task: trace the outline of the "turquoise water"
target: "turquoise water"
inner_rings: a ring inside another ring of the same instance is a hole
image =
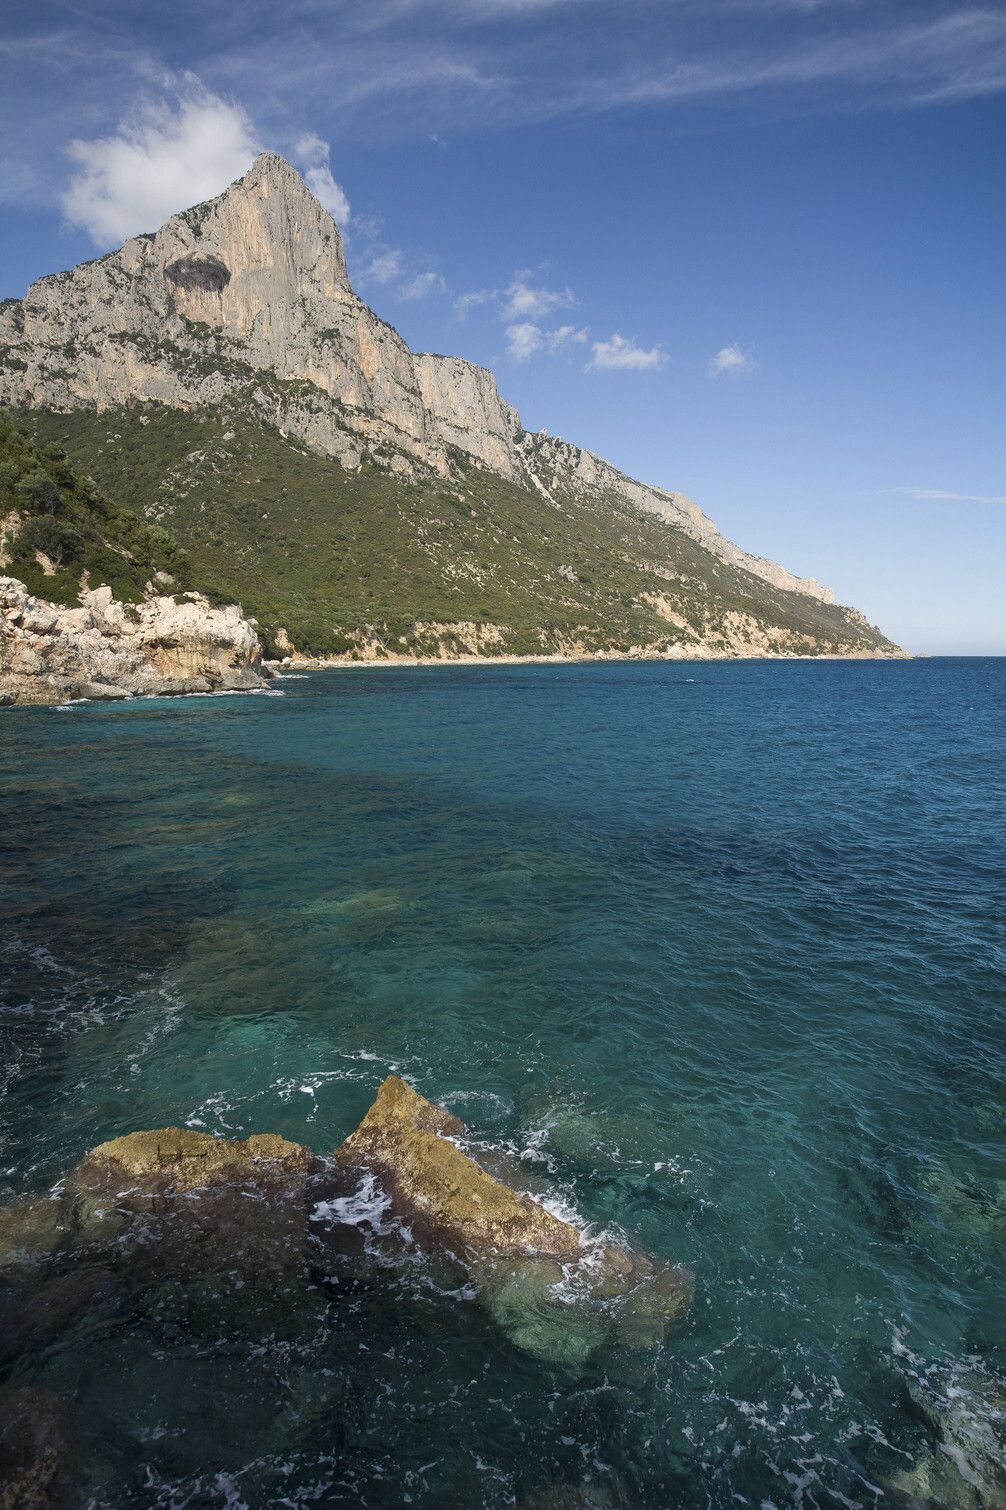
[[[8,1384],[44,1386],[69,1404],[92,1503],[114,1505],[833,1505],[894,1503],[892,1483],[934,1452],[953,1468],[947,1413],[962,1399],[975,1422],[998,1421],[1004,1398],[1006,875],[1006,660],[896,663],[614,665],[355,670],[284,679],[281,694],[5,712],[0,725],[0,1028],[3,1046],[0,1201],[50,1188],[91,1145],[126,1130],[177,1123],[232,1136],[271,1129],[327,1152],[354,1127],[391,1069],[463,1117],[476,1139],[512,1154],[579,1218],[693,1269],[695,1304],[661,1346],[632,1356],[602,1350],[577,1372],[515,1349],[464,1287],[448,1288],[421,1259],[317,1276],[310,1291],[225,1307],[150,1297],[103,1256],[17,1267],[0,1282],[0,1367]],[[962,1475],[959,1504],[993,1503]]]

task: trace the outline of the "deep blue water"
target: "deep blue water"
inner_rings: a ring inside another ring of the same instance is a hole
[[[1006,660],[887,663],[750,663],[345,670],[283,680],[282,694],[0,714],[0,1026],[6,1087],[0,1126],[0,1201],[51,1188],[91,1145],[122,1132],[177,1122],[233,1136],[272,1129],[326,1152],[354,1127],[390,1068],[462,1116],[477,1139],[514,1153],[586,1222],[622,1232],[695,1273],[695,1305],[660,1347],[644,1355],[599,1354],[579,1374],[517,1350],[464,1290],[447,1291],[416,1265],[243,1315],[231,1330],[120,1296],[108,1265],[38,1266],[9,1280],[0,1360],[6,1381],[49,1388],[70,1405],[95,1505],[402,1505],[780,1506],[893,1503],[891,1483],[935,1452],[951,1474],[959,1442],[942,1422],[961,1400],[976,1431],[1003,1411],[1006,1225]],[[962,1475],[959,1505],[994,1502]],[[579,1485],[589,1499],[533,1498]]]

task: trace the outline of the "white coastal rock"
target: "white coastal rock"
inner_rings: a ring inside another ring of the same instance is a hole
[[[179,601],[169,597],[152,597],[137,606],[119,603],[106,586],[81,594],[81,607],[68,609],[34,598],[19,580],[0,576],[0,704],[48,704],[79,698],[118,699],[141,695],[172,695],[219,690],[250,690],[266,685],[258,635],[237,607],[216,608],[198,594],[187,594]]]

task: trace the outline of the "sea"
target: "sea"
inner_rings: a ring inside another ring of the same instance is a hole
[[[506,1158],[537,1197],[579,1225],[585,1241],[620,1240],[691,1270],[695,1294],[687,1314],[647,1346],[521,1347],[464,1283],[451,1280],[372,1186],[312,1214],[317,1229],[353,1228],[344,1261],[320,1249],[308,1281],[258,1290],[244,1278],[145,1279],[115,1248],[88,1247],[0,1266],[0,1400],[26,1390],[65,1409],[80,1503],[95,1506],[591,1507],[1001,1505],[1006,1502],[1006,659],[932,659],[886,662],[619,663],[351,668],[283,674],[268,693],[7,710],[0,714],[0,1205],[53,1193],[90,1147],[125,1132],[174,1125],[232,1138],[273,1131],[327,1156],[356,1125],[392,1072],[463,1119],[474,1152]]]

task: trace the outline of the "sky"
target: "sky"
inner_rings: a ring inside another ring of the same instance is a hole
[[[239,10],[218,0],[77,0],[63,5],[7,0],[0,45],[0,297],[20,296],[33,278],[91,257],[223,188],[265,147],[291,158],[341,226],[356,290],[417,349],[455,353],[489,366],[525,421],[603,454],[633,476],[692,495],[732,540],[828,584],[913,653],[1006,655],[1006,3],[885,0],[246,0]]]

